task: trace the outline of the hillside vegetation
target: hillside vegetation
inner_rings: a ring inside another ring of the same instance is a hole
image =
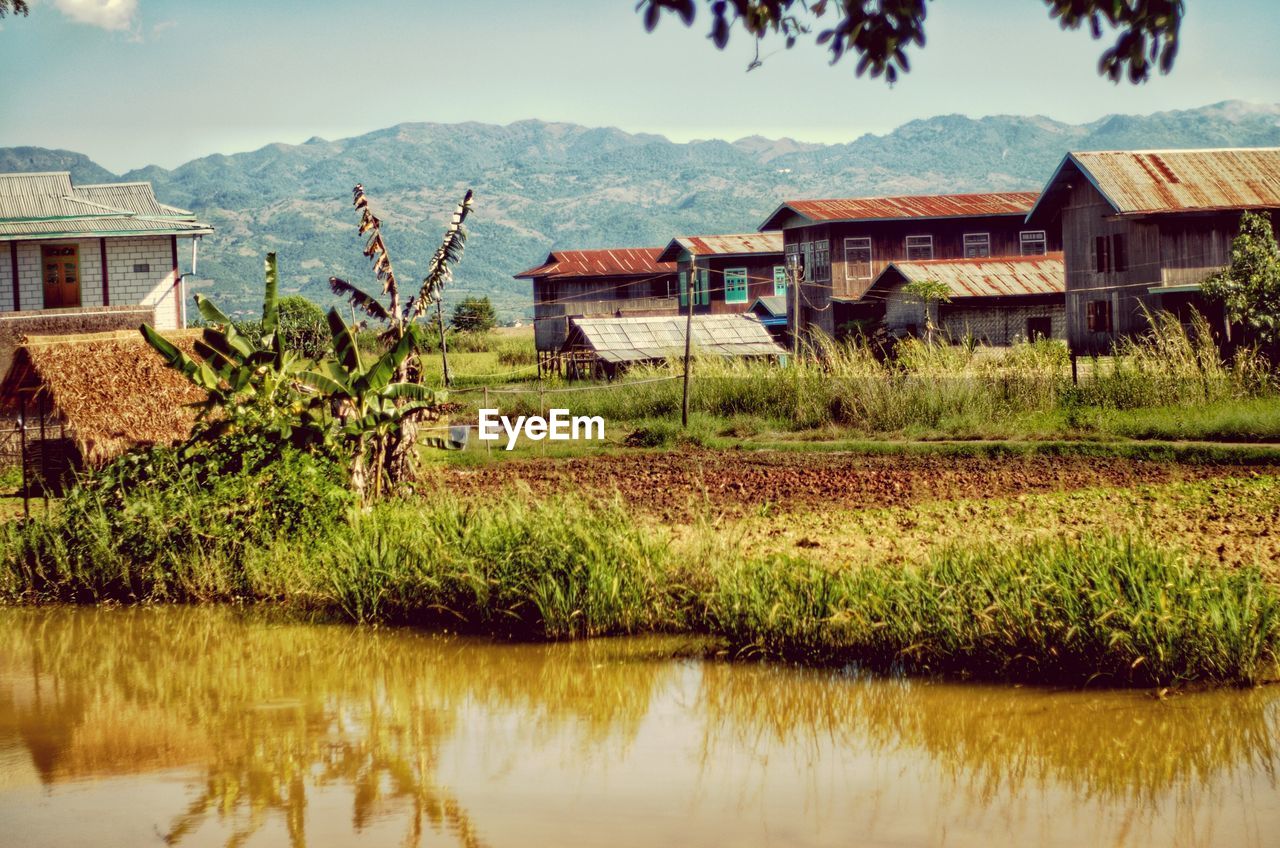
[[[256,311],[260,256],[267,249],[278,252],[287,288],[281,294],[301,293],[323,304],[331,299],[325,283],[330,275],[362,280],[364,271],[348,224],[350,188],[363,182],[374,195],[402,275],[419,274],[446,221],[441,214],[468,185],[476,190],[477,210],[471,220],[472,254],[448,298],[488,295],[503,319],[529,311],[528,288],[510,275],[536,263],[551,246],[661,245],[680,233],[752,231],[784,197],[1040,189],[1065,151],[1091,149],[1280,145],[1280,107],[1225,103],[1194,110],[1142,116],[1114,116],[1076,126],[1040,117],[994,116],[977,120],[953,114],[911,122],[884,136],[864,135],[846,144],[820,145],[755,137],[676,144],[661,136],[527,120],[508,125],[408,123],[342,140],[312,139],[300,145],[273,144],[246,154],[206,156],[171,170],[150,166],[118,176],[127,180],[151,180],[162,200],[194,210],[219,230],[203,244],[200,275],[214,281],[209,293],[237,314]],[[35,148],[0,148],[0,171],[70,170],[79,182],[97,182],[115,177],[81,154]]]

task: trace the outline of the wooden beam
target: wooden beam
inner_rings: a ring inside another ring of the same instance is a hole
[[[100,248],[101,273],[102,281],[102,303],[104,307],[110,305],[108,270],[107,245],[107,238],[99,238]]]
[[[179,270],[179,266],[177,242],[177,235],[171,235],[172,270],[174,275],[174,288],[176,312],[176,326],[182,328],[182,300],[183,294],[181,284],[181,278]]]
[[[20,289],[18,275],[19,268],[16,241],[9,241],[13,295],[13,307],[15,312],[21,310]]]

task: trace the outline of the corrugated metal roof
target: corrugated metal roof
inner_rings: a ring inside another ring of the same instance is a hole
[[[1046,185],[1028,220],[1042,220],[1065,201],[1070,181],[1078,170],[1104,196],[1118,214],[1144,214],[1245,209],[1280,208],[1280,148],[1216,149],[1184,150],[1074,152],[1066,155]]]
[[[170,219],[158,219],[124,215],[28,221],[0,221],[0,241],[18,240],[35,237],[53,238],[83,236],[178,235],[202,235],[212,233],[213,229],[200,223]]]
[[[757,307],[760,307],[770,315],[775,317],[780,316],[785,317],[787,313],[786,295],[773,295],[771,296],[761,296],[757,298],[748,311],[758,312]]]
[[[779,230],[741,234],[694,236],[677,237],[669,243],[659,258],[666,261],[675,261],[685,252],[693,256],[724,256],[782,254],[784,250],[783,233]]]
[[[1081,152],[1070,155],[1120,213],[1133,213],[1258,208],[1280,208],[1280,148],[1181,150],[1117,152]]]
[[[600,359],[612,363],[655,360],[684,356],[686,316],[660,316],[655,317],[597,318],[571,318],[571,323],[580,330],[586,342]],[[773,340],[766,328],[751,316],[736,315],[699,315],[692,318],[692,344],[697,353],[727,356],[777,356],[785,353]]]
[[[78,187],[73,185],[68,172],[0,174],[0,240],[81,235],[117,236],[166,234],[201,235],[213,232],[212,228],[196,221],[192,213],[158,202],[149,183],[100,184]]]
[[[515,275],[516,279],[536,277],[550,278],[616,276],[642,276],[674,273],[676,269],[673,263],[657,261],[662,248],[615,248],[595,250],[559,250],[550,252],[542,264]]]
[[[1065,293],[1065,270],[1062,253],[1053,253],[1045,256],[942,260],[891,263],[879,276],[872,286],[878,285],[895,271],[909,282],[924,281],[938,281],[950,289],[953,298],[1040,295]]]
[[[905,219],[929,219],[1008,215],[1025,215],[1033,206],[1038,196],[1037,192],[995,192],[985,193],[806,200],[789,200],[780,205],[761,226],[761,230],[775,229],[781,222],[780,218],[792,213],[812,222],[851,221],[871,221]]]
[[[190,211],[160,203],[156,198],[151,184],[146,182],[133,182],[129,183],[80,185],[73,187],[77,197],[110,207],[145,216],[194,218],[194,214]]]

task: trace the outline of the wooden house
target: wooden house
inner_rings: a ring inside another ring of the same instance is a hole
[[[1280,148],[1084,152],[1068,154],[1055,171],[1029,215],[1027,226],[1062,232],[1065,262],[1067,333],[1074,354],[1107,354],[1118,339],[1147,330],[1145,311],[1166,310],[1183,314],[1194,307],[1213,319],[1215,310],[1199,298],[1200,283],[1229,263],[1231,241],[1237,233],[1241,213],[1246,210],[1270,212],[1274,223],[1280,210]]]
[[[760,230],[783,230],[785,256],[796,256],[804,269],[800,293],[800,330],[816,329],[834,336],[851,321],[872,319],[873,309],[861,299],[880,274],[893,262],[1044,255],[1061,249],[1059,232],[1028,226],[1024,219],[1038,197],[1034,192],[1001,192],[995,193],[785,201],[761,225]]]
[[[783,259],[783,234],[779,231],[746,234],[679,237],[671,241],[659,256],[659,261],[676,263],[679,287],[680,307],[686,309],[690,279],[694,282],[694,314],[726,314],[747,312],[758,298],[787,294],[786,268]]]
[[[199,238],[214,231],[190,212],[158,202],[149,183],[141,182],[75,186],[68,172],[0,174],[0,374],[6,367],[18,340],[23,336],[134,329],[144,321],[164,330],[185,326],[183,274],[180,270],[179,239],[191,239],[191,271],[195,268]]]
[[[956,342],[969,337],[987,345],[1006,346],[1020,340],[1066,339],[1063,254],[1056,253],[1042,256],[985,258],[893,262],[880,273],[862,299],[878,312],[878,319],[891,337],[920,336],[931,326],[945,340]],[[904,291],[907,284],[920,281],[941,282],[950,294],[946,301],[927,304]]]
[[[540,367],[559,367],[559,355],[569,336],[569,320],[574,317],[668,315],[678,311],[677,277],[675,263],[659,261],[660,248],[617,248],[604,250],[558,250],[550,252],[543,262],[514,276],[532,282],[534,306],[535,341]]]

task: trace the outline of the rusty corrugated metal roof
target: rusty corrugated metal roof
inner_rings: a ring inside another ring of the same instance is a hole
[[[674,316],[653,317],[593,318],[570,318],[571,323],[581,331],[585,341],[599,358],[607,362],[633,362],[666,359],[683,355],[686,317]],[[779,356],[785,353],[777,344],[764,326],[752,316],[736,314],[696,315],[692,317],[692,344],[698,353],[725,356]]]
[[[1280,208],[1280,148],[1075,152],[1067,154],[1050,179],[1028,219],[1038,218],[1054,210],[1063,202],[1072,175],[1078,171],[1102,194],[1119,215],[1246,209]]]
[[[1118,152],[1084,152],[1071,155],[1119,213],[1132,213],[1258,208],[1280,208],[1280,148],[1181,150]]]
[[[775,229],[784,213],[799,215],[811,222],[857,221],[872,221],[906,219],[932,219],[1008,215],[1025,215],[1033,206],[1038,196],[1036,192],[993,192],[986,193],[804,200],[789,200],[780,205],[761,226],[761,230]]]
[[[1062,252],[1043,256],[934,260],[892,263],[878,276],[873,288],[895,272],[908,282],[925,281],[937,281],[949,287],[953,298],[1040,295],[1065,293],[1065,271]]]
[[[782,254],[784,250],[783,233],[779,230],[755,233],[677,237],[669,243],[659,258],[666,261],[676,261],[681,254],[686,252],[693,256],[725,256]]]
[[[553,250],[541,264],[513,276],[518,279],[540,277],[553,279],[569,277],[644,276],[676,273],[675,263],[659,262],[658,257],[662,252],[662,248],[616,248],[596,250]]]

